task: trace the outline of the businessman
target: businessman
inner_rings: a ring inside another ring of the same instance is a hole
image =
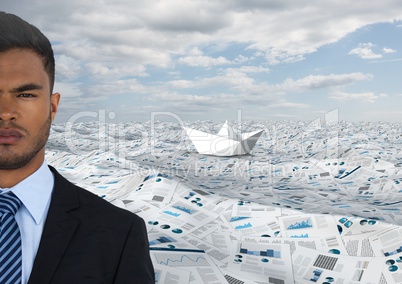
[[[49,134],[50,128],[58,109],[60,94],[53,91],[55,67],[53,51],[49,40],[35,27],[15,15],[0,12],[0,230],[0,284],[28,283],[33,284],[74,284],[127,283],[142,284],[155,283],[154,272],[149,253],[149,245],[144,221],[139,217],[125,210],[117,208],[95,195],[72,184],[45,162],[45,147]]]

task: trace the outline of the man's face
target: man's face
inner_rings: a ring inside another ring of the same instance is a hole
[[[57,111],[60,96],[58,93],[50,95],[50,87],[49,78],[44,68],[41,58],[35,53],[27,49],[13,49],[5,52],[0,52],[0,169],[18,169],[30,164],[40,165],[43,161],[45,148],[44,147],[47,141],[51,124]]]

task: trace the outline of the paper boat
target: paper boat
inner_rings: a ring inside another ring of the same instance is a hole
[[[240,134],[234,132],[233,128],[226,121],[218,133],[215,135],[190,128],[184,127],[185,132],[191,140],[199,154],[222,156],[227,156],[242,155],[250,153],[250,152],[263,132],[263,130]]]

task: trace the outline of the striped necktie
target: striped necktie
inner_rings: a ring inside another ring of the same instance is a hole
[[[20,232],[16,221],[14,217],[15,214],[21,205],[21,201],[12,193],[0,194],[0,268],[0,284],[17,284],[21,283],[22,267],[21,240]]]

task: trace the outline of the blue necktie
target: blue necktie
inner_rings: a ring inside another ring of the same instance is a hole
[[[21,240],[20,232],[16,221],[14,217],[15,214],[21,205],[21,201],[12,193],[0,194],[0,268],[0,284],[17,284],[21,283],[22,267]]]

